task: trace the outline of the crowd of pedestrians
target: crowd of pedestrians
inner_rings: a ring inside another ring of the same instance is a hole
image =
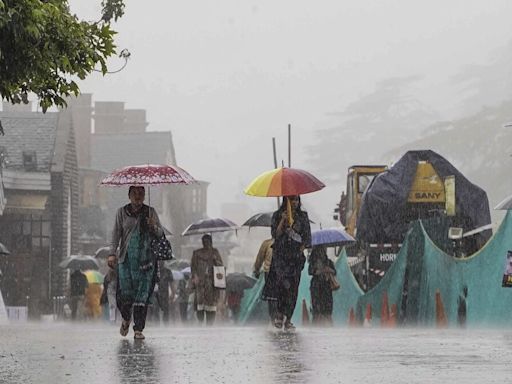
[[[120,327],[119,332],[123,337],[128,334],[133,320],[134,339],[143,339],[146,320],[156,320],[165,324],[178,321],[184,324],[194,322],[211,326],[218,319],[237,322],[243,296],[243,290],[221,289],[215,284],[217,270],[224,265],[221,255],[214,245],[210,234],[202,235],[202,247],[193,251],[189,271],[176,281],[171,270],[165,267],[163,262],[152,257],[151,240],[164,234],[156,210],[144,204],[145,187],[131,186],[128,192],[129,203],[118,209],[112,233],[112,240],[107,261],[109,270],[104,279],[102,290],[100,284],[88,284],[86,276],[79,270],[71,274],[70,302],[72,319],[87,317],[94,318],[98,315],[95,309],[80,311],[88,306],[88,301],[96,301],[103,310],[104,318]],[[296,305],[301,275],[306,261],[305,250],[311,243],[310,221],[306,212],[302,210],[300,196],[284,197],[280,207],[272,216],[270,232],[272,236],[262,242],[253,267],[253,277],[258,278],[264,273],[264,285],[261,299],[268,301],[268,319],[275,328],[287,330],[296,329],[291,320]],[[309,273],[311,277],[311,299],[313,322],[317,324],[332,324],[332,282],[336,272],[333,264],[323,247],[313,247],[309,257]]]

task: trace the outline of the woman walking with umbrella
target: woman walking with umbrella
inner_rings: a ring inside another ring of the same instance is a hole
[[[300,195],[317,191],[325,187],[323,183],[307,171],[291,168],[282,167],[263,173],[254,179],[244,191],[248,195],[269,197],[284,196],[282,204],[278,210],[273,214],[271,222],[271,233],[274,240],[272,261],[268,277],[265,282],[262,298],[266,300],[273,300],[277,302],[277,315],[272,321],[277,328],[282,328],[284,322],[285,329],[293,329],[294,325],[290,321],[295,308],[300,280],[300,275],[305,262],[304,249],[311,243],[311,233],[309,219],[307,213],[301,210]]]
[[[158,237],[163,236],[163,229],[160,224],[158,216],[154,209],[144,204],[145,190],[143,186],[130,186],[128,194],[130,203],[118,209],[112,236],[112,240],[108,262],[109,268],[117,268],[118,281],[117,298],[117,305],[123,319],[120,330],[120,334],[125,337],[128,333],[133,309],[134,327],[134,339],[144,339],[143,331],[144,329],[149,301],[155,285],[157,274],[157,267],[151,254],[150,248],[151,235]]]
[[[117,287],[117,304],[123,319],[120,330],[121,336],[126,336],[128,332],[133,308],[135,339],[144,339],[143,331],[145,323],[149,301],[155,285],[157,274],[157,267],[149,250],[150,244],[150,234],[157,238],[161,238],[164,233],[155,210],[147,205],[143,204],[145,196],[145,186],[168,184],[189,184],[195,182],[194,178],[184,170],[177,166],[152,164],[129,166],[116,170],[102,180],[100,185],[113,186],[121,186],[130,185],[128,195],[131,202],[117,211],[108,261],[108,265],[112,268],[117,268],[118,282]]]
[[[318,325],[323,324],[332,325],[333,297],[331,280],[336,274],[336,270],[333,262],[328,258],[327,254],[326,247],[322,245],[313,246],[312,251],[309,257],[309,265],[308,272],[312,277],[310,285],[311,300],[312,306],[313,323]]]
[[[295,328],[291,322],[291,318],[295,309],[301,272],[305,262],[304,249],[311,243],[311,233],[309,219],[307,213],[301,209],[300,195],[284,197],[281,207],[272,215],[271,235],[274,240],[273,249],[273,255],[269,274],[264,287],[262,296],[264,300],[273,300],[277,302],[277,312],[273,321],[275,328],[282,328],[284,322],[284,328],[290,330]]]

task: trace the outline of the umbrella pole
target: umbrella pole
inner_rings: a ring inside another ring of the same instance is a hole
[[[148,207],[150,208],[151,206],[150,199],[150,185],[148,185]],[[149,209],[149,214],[150,216],[148,217],[151,217],[151,211],[150,209]]]

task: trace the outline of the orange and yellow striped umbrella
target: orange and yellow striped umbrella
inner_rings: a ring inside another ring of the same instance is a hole
[[[325,187],[323,183],[314,176],[308,172],[300,169],[282,167],[265,172],[254,179],[244,191],[247,195],[265,197],[293,196],[305,194],[317,191]]]

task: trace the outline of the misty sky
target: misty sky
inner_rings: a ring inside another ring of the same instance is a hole
[[[115,25],[119,50],[127,47],[132,54],[128,66],[120,73],[108,76],[94,75],[80,84],[82,92],[93,93],[93,101],[126,101],[126,108],[147,109],[150,130],[172,130],[178,163],[197,178],[209,181],[209,215],[220,215],[220,204],[228,202],[246,202],[253,211],[274,209],[276,200],[244,196],[242,190],[254,176],[273,167],[271,137],[277,137],[279,159],[287,159],[286,146],[287,123],[293,126],[292,166],[310,170],[306,146],[315,140],[321,129],[335,126],[339,119],[336,115],[350,102],[373,89],[377,81],[394,76],[421,75],[425,78],[419,85],[416,96],[446,118],[457,116],[460,107],[457,96],[450,85],[451,77],[468,64],[487,64],[512,38],[510,19],[512,4],[511,0],[493,0],[421,1],[417,0],[331,1],[214,1],[126,0],[126,15]],[[334,224],[331,215],[343,185],[330,185],[322,191],[304,198],[305,206],[315,219],[326,226]],[[100,0],[70,0],[71,8],[82,18],[93,20],[98,18]],[[114,58],[110,63],[113,71],[123,63]],[[343,176],[347,169],[339,169]]]

